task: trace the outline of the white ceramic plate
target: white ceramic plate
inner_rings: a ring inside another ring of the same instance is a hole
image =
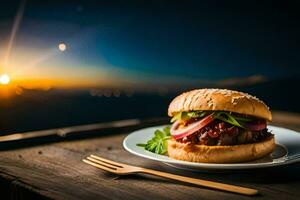
[[[269,156],[261,159],[250,162],[243,163],[225,164],[199,163],[184,161],[176,160],[164,155],[159,155],[148,151],[143,148],[135,145],[141,143],[146,143],[146,141],[152,138],[153,134],[156,129],[161,129],[166,126],[156,126],[138,130],[130,134],[124,139],[123,144],[124,148],[131,153],[138,156],[153,160],[159,161],[171,166],[178,168],[192,170],[228,170],[261,168],[270,167],[289,164],[300,161],[300,133],[292,130],[287,129],[274,126],[268,126],[268,128],[275,136],[276,144],[276,148],[273,153]]]

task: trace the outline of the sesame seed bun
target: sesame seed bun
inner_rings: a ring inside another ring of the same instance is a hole
[[[176,97],[171,103],[168,110],[168,115],[171,117],[180,112],[187,111],[207,110],[212,111],[216,110],[223,111],[227,111],[242,114],[253,116],[271,121],[272,119],[272,115],[269,109],[266,104],[257,98],[246,93],[224,89],[199,89],[186,92]]]
[[[233,163],[250,161],[264,157],[270,154],[274,150],[275,146],[275,140],[273,135],[263,141],[255,143],[229,146],[213,146],[199,145],[189,144],[178,142],[173,139],[168,140],[168,153],[169,157],[180,160],[188,161],[192,162],[215,163]]]

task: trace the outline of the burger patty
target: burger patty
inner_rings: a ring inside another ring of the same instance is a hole
[[[268,131],[268,129],[264,129],[259,131],[254,131],[246,130],[218,120],[216,120],[205,127],[196,132],[191,135],[182,138],[176,141],[184,143],[198,144],[203,145],[213,146],[215,145],[219,146],[224,145],[234,145],[252,143],[259,142],[267,138],[273,134]]]

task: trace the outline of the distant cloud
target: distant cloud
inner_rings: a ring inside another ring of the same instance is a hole
[[[225,79],[217,81],[216,81],[215,85],[218,86],[246,86],[255,84],[267,81],[267,78],[265,76],[257,74],[258,75],[253,75],[248,77],[238,78],[233,78]]]

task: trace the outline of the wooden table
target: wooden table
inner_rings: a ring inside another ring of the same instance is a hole
[[[122,142],[128,131],[123,132],[119,130],[119,134],[108,135],[85,139],[59,142],[55,143],[4,151],[0,151],[0,194],[1,199],[91,199],[175,199],[181,200],[186,199],[251,199],[300,199],[300,163],[287,166],[268,169],[230,173],[221,173],[215,174],[211,173],[189,172],[177,170],[160,163],[137,157],[125,151],[122,146]],[[192,186],[166,180],[149,176],[145,176],[133,175],[120,177],[100,170],[81,162],[81,159],[91,154],[95,154],[115,160],[131,164],[193,177],[250,187],[258,189],[261,195],[254,197],[249,197]],[[274,124],[279,125],[297,130],[300,130],[300,116],[296,114],[285,113],[281,112],[274,112]]]

